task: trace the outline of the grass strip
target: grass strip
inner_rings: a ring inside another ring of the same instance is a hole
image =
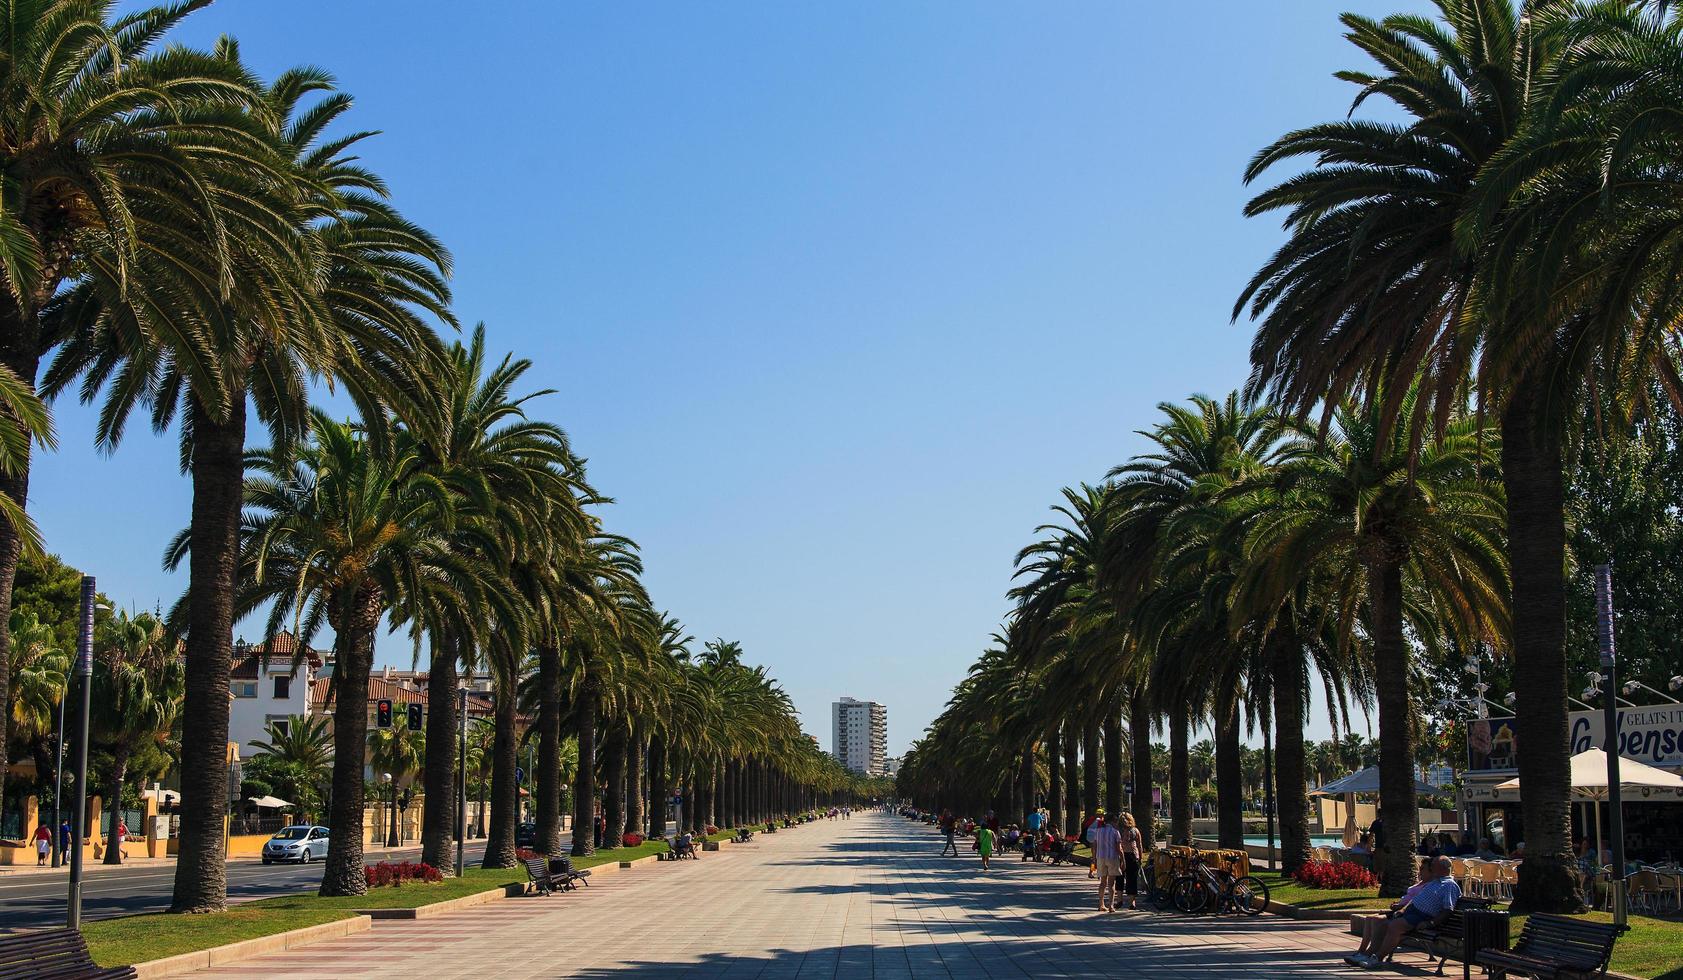
[[[417,884],[371,889],[366,895],[323,897],[308,892],[242,903],[218,915],[175,915],[156,913],[128,916],[88,923],[82,928],[95,961],[102,967],[127,965],[216,947],[351,917],[360,909],[393,909],[416,908],[525,882],[524,868],[486,869],[469,866],[461,878],[448,878],[437,884]],[[643,857],[665,850],[665,844],[656,840],[635,847],[600,851],[592,855],[573,859],[574,867],[582,869]]]

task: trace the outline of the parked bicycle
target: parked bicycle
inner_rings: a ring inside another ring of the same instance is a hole
[[[1210,867],[1201,856],[1193,856],[1189,871],[1175,878],[1170,890],[1172,901],[1176,909],[1186,914],[1196,914],[1208,911],[1218,914],[1231,910],[1253,917],[1267,910],[1270,899],[1267,884],[1249,875],[1236,877],[1224,869]]]

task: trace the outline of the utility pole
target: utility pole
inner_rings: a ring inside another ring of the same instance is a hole
[[[67,920],[68,929],[79,929],[81,914],[83,859],[82,839],[84,835],[87,798],[87,769],[88,739],[91,703],[92,644],[95,596],[95,578],[83,575],[81,582],[81,619],[78,640],[78,660],[76,673],[81,684],[77,731],[74,775],[77,803],[72,813],[72,832]]]

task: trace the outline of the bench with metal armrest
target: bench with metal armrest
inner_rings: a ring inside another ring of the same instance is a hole
[[[1475,963],[1486,968],[1490,976],[1498,980],[1512,973],[1546,980],[1567,977],[1605,976],[1619,930],[1615,925],[1538,912],[1528,918],[1518,940],[1511,950],[1483,950],[1476,955]]]
[[[111,980],[136,977],[136,971],[130,967],[100,969],[92,959],[83,936],[78,930],[60,928],[48,930],[0,935],[0,980]]]

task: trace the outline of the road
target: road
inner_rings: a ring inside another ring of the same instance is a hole
[[[90,920],[166,909],[172,896],[174,864],[154,864],[129,868],[98,868],[86,874],[83,889],[83,917]],[[63,874],[20,873],[14,876],[0,876],[0,932],[64,925],[66,912],[67,872]],[[323,874],[323,864],[265,866],[255,861],[237,861],[227,864],[228,897],[232,903],[316,890]],[[419,858],[419,847],[368,853],[368,860]],[[481,841],[468,845],[467,854],[469,863],[479,860],[485,844]]]

